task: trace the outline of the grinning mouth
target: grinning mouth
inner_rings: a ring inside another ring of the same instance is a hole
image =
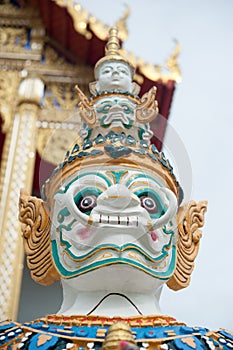
[[[105,120],[105,124],[110,123],[113,121],[115,121],[117,118],[120,122],[121,121],[126,124],[129,124],[129,122],[127,118],[122,111],[117,111],[109,113],[109,115],[107,116]]]
[[[139,225],[139,220],[138,216],[132,216],[134,215],[126,216],[119,216],[121,215],[116,216],[110,215],[97,214],[93,214],[89,216],[88,224],[91,225],[95,222],[96,223],[114,225],[114,226],[119,225],[125,226],[138,227]]]

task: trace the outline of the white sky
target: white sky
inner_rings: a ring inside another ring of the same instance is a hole
[[[129,36],[123,47],[152,63],[163,64],[173,49],[174,45],[173,38],[178,39],[182,46],[182,52],[179,60],[182,71],[183,80],[177,87],[171,112],[170,123],[178,134],[185,146],[192,164],[193,178],[188,189],[192,189],[191,199],[198,200],[207,199],[209,203],[200,251],[196,263],[190,287],[181,292],[172,292],[167,289],[163,292],[161,305],[164,312],[192,325],[201,325],[215,329],[223,327],[233,330],[233,228],[230,220],[233,216],[232,191],[233,170],[232,166],[233,144],[233,109],[232,105],[233,63],[233,1],[227,0],[198,0],[194,1],[180,0],[108,1],[83,0],[78,1],[95,16],[111,26],[124,13],[124,4],[129,4],[132,12],[128,21]],[[172,143],[171,137],[172,133],[167,132],[167,143]]]
[[[233,56],[232,36],[233,32],[233,1],[227,0],[198,0],[194,1],[180,0],[120,0],[116,1],[102,0],[80,0],[79,2],[95,16],[111,26],[124,13],[124,3],[129,4],[132,12],[128,21],[129,36],[123,47],[152,63],[163,64],[174,48],[173,38],[178,39],[183,47],[179,62],[182,70],[183,81],[177,86],[170,117],[171,131],[167,133],[166,143],[171,143],[175,131],[184,144],[192,165],[192,176],[187,191],[192,190],[191,199],[197,200],[208,199],[209,205],[200,250],[192,277],[191,285],[187,289],[180,292],[173,292],[167,289],[163,291],[161,304],[164,312],[192,326],[204,326],[213,329],[223,327],[233,330],[233,233],[231,220],[233,216],[232,191],[233,170],[232,166],[233,136],[232,88],[233,80],[232,68]],[[186,170],[186,163],[181,167]]]

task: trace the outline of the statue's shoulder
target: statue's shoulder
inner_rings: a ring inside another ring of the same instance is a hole
[[[49,349],[98,350],[102,348],[104,350],[121,348],[116,345],[122,340],[126,341],[130,347],[121,347],[124,350],[129,350],[137,347],[141,350],[153,350],[157,349],[166,350],[178,350],[233,349],[233,333],[223,329],[213,332],[205,328],[199,327],[189,327],[172,319],[167,319],[167,323],[150,320],[139,322],[139,318],[129,322],[131,328],[125,328],[121,320],[114,320],[110,321],[103,318],[93,318],[92,322],[87,318],[76,320],[71,317],[63,317],[63,323],[58,316],[57,321],[53,315],[53,319],[50,323],[48,318],[41,319],[28,323],[21,324],[14,322],[6,321],[0,323],[0,349],[14,349],[31,350],[36,349],[45,350]]]

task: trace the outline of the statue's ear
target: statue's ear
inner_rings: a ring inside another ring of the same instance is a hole
[[[40,284],[45,285],[51,284],[60,278],[53,261],[52,255],[50,235],[51,225],[51,221],[48,213],[45,207],[45,203],[39,198],[30,196],[25,190],[21,190],[19,202],[19,219],[22,224],[21,228],[23,236],[25,252],[27,256],[27,265],[31,272],[31,277]]]
[[[201,201],[197,204],[195,201],[191,201],[179,208],[177,216],[178,229],[177,250],[177,254],[176,267],[173,275],[167,283],[168,287],[174,290],[182,289],[188,286],[190,282],[191,274],[194,268],[194,262],[199,250],[200,239],[202,235],[202,231],[200,229],[204,224],[204,215],[207,209],[207,201]]]
[[[99,89],[99,83],[96,81],[92,82],[90,82],[89,85],[89,90],[92,95],[96,95],[97,93],[97,89]]]
[[[139,86],[136,82],[132,82],[132,93],[135,95],[139,95],[139,93],[141,89],[140,84]]]

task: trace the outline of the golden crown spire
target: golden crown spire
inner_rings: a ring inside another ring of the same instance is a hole
[[[120,45],[118,35],[118,31],[117,27],[111,27],[109,31],[109,38],[105,48],[105,55],[108,56],[117,55],[118,57],[119,53]]]

